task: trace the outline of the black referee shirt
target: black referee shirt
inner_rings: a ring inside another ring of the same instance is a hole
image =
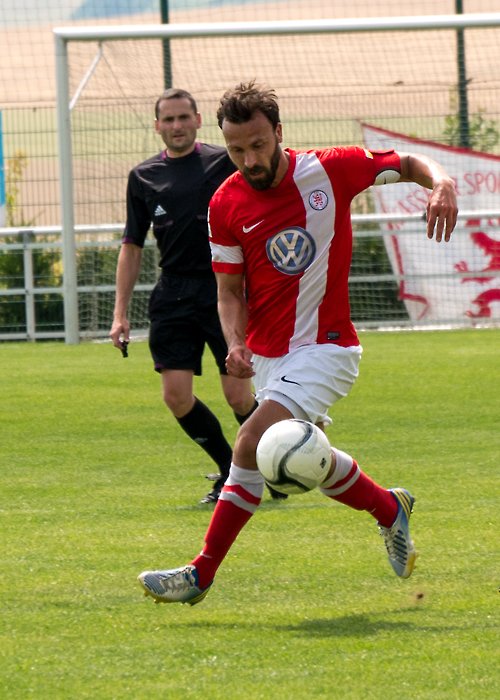
[[[225,148],[215,145],[201,144],[197,142],[194,151],[180,158],[170,158],[163,152],[154,156],[132,169],[129,176],[127,191],[127,220],[123,238],[123,243],[134,243],[142,248],[152,221],[153,230],[160,252],[160,266],[166,274],[201,276],[212,274],[211,255],[208,237],[207,213],[211,197],[224,180],[236,170],[229,157]]]

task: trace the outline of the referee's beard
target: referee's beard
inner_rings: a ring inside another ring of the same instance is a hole
[[[255,190],[262,191],[270,188],[275,179],[279,164],[281,154],[281,150],[278,139],[276,137],[276,146],[271,159],[269,168],[261,165],[255,166],[251,168],[242,167],[241,174],[249,185]],[[259,175],[264,172],[264,176],[257,179],[251,176]]]

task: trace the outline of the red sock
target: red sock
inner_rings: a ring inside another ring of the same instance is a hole
[[[249,520],[262,500],[254,496],[239,485],[225,485],[215,508],[205,539],[205,546],[201,554],[191,562],[197,569],[200,589],[204,588],[212,582],[217,570],[240,532]]]
[[[365,510],[371,514],[383,527],[391,527],[397,516],[398,508],[397,502],[391,492],[381,487],[365,474],[359,470],[359,475],[349,488],[337,495],[330,497],[337,501],[349,506],[357,510]],[[353,459],[353,467],[351,471],[344,480],[347,484],[359,468]],[[338,482],[334,485],[335,489],[341,486],[343,482]]]

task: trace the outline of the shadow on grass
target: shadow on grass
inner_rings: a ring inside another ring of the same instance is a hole
[[[297,624],[285,625],[274,625],[270,623],[265,624],[256,622],[238,622],[238,628],[242,628],[260,630],[264,627],[281,632],[292,632],[300,636],[317,637],[340,637],[373,636],[380,632],[403,630],[407,632],[418,628],[418,626],[406,620],[402,622],[371,619],[368,614],[357,614],[338,618],[305,620]],[[218,630],[235,628],[234,622],[208,621],[192,620],[188,622],[175,620],[176,627],[184,626],[191,628]],[[406,608],[406,612],[420,610],[420,606],[413,608]]]
[[[296,632],[299,636],[316,637],[346,637],[373,636],[380,632],[404,630],[408,632],[416,627],[407,621],[395,622],[382,619],[378,620],[370,618],[368,614],[358,614],[356,615],[350,615],[338,618],[326,619],[316,619],[306,620],[294,625],[285,625],[276,627],[277,630],[281,631]]]

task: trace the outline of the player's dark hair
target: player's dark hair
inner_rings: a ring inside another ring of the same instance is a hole
[[[222,96],[217,113],[219,127],[222,128],[222,124],[224,120],[234,124],[238,124],[245,123],[251,120],[256,112],[259,111],[265,115],[275,130],[280,121],[279,108],[274,90],[255,84],[254,80],[247,84],[241,83],[233,89],[228,91]]]
[[[192,95],[187,91],[182,89],[170,88],[162,93],[159,97],[155,105],[155,115],[157,120],[159,116],[159,107],[161,102],[165,100],[180,99],[184,98],[188,100],[195,114],[199,113],[198,112],[196,102]]]

